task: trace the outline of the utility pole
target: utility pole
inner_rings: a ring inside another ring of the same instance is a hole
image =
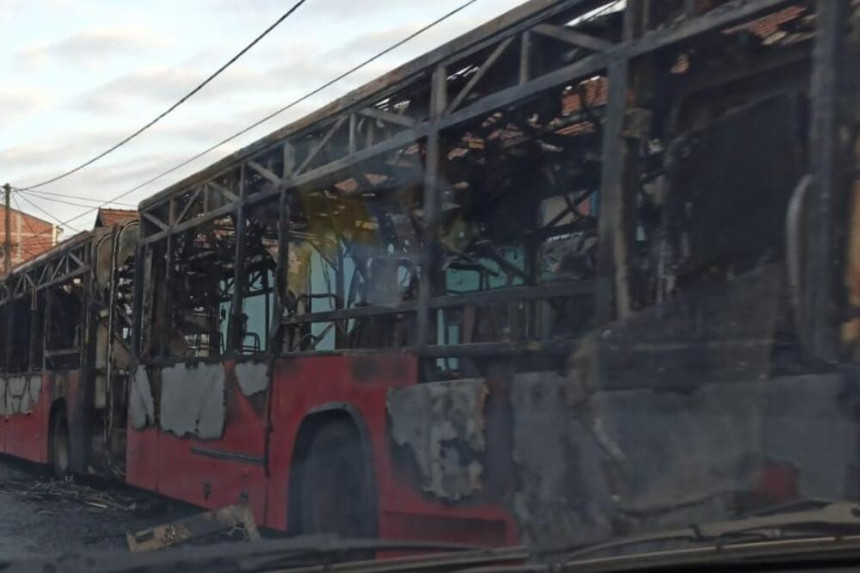
[[[4,261],[5,275],[9,275],[11,271],[11,191],[11,187],[9,183],[7,183],[3,186],[5,194],[5,229],[4,252]]]

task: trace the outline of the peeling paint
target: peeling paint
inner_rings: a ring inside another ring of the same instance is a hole
[[[38,401],[42,384],[41,376],[13,376],[8,378],[0,379],[0,415],[30,414]]]
[[[259,362],[242,362],[235,365],[235,373],[240,389],[245,396],[251,396],[267,390],[269,382],[268,369],[268,364]]]
[[[162,370],[160,425],[162,430],[174,433],[180,437],[191,435],[204,439],[216,439],[222,436],[226,420],[225,389],[225,374],[224,365],[219,364],[199,364],[195,366],[180,364]]]
[[[388,396],[388,411],[391,424],[391,437],[397,445],[408,449],[421,472],[422,490],[447,501],[459,501],[481,489],[484,470],[482,459],[486,447],[484,432],[484,407],[488,391],[482,379],[469,379],[450,382],[433,383],[390,390]]]
[[[134,429],[140,430],[155,423],[155,416],[153,395],[151,386],[146,368],[139,365],[136,369],[132,378],[129,400],[129,418]]]

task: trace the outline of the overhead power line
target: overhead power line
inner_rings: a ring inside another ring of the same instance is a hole
[[[74,227],[67,222],[62,221],[58,218],[49,212],[25,197],[19,192],[17,194],[19,199],[24,202],[36,209],[55,222],[60,226],[67,226],[72,230],[76,232],[80,232],[80,229]]]
[[[161,120],[191,98],[233,64],[279,25],[295,12],[306,0],[298,0],[293,6],[247,45],[219,68],[180,99],[160,114],[122,140],[77,166],[51,178],[24,188],[24,190],[32,190],[55,182],[65,178],[89,166],[125,145]]]
[[[30,222],[29,218],[21,207],[14,194],[10,196],[10,197],[15,209],[19,212],[31,234],[30,239],[37,239],[44,233],[37,233]],[[20,250],[24,253],[26,259],[32,258],[38,255],[40,252],[35,252],[28,247],[24,245],[24,238],[19,235],[18,246]],[[32,247],[38,249],[38,246]]]
[[[100,207],[117,201],[176,171],[257,127],[342,80],[436,26],[478,1],[479,0],[468,0],[468,1],[412,33],[359,64],[340,74],[328,82],[262,118],[254,123],[171,168],[113,197],[90,209],[64,221],[60,225],[66,225],[95,211]]]
[[[92,203],[82,203],[73,201],[69,201],[53,196],[46,196],[38,194],[37,192],[27,191],[16,189],[19,194],[23,194],[33,198],[37,198],[42,201],[90,209],[94,208]],[[122,203],[120,205],[131,207],[136,207],[134,204]],[[81,200],[85,200],[87,198],[70,196],[70,198],[73,198]],[[102,204],[95,207],[96,208],[101,208]],[[96,202],[100,202],[102,200],[93,200]]]
[[[17,191],[26,193],[30,195],[39,197],[49,201],[53,198],[86,201],[99,204],[100,207],[105,204],[103,199],[78,195],[50,192],[43,190],[23,190],[15,187]],[[110,204],[136,208],[136,204],[130,203],[111,201]],[[78,205],[81,206],[91,207],[93,205]]]

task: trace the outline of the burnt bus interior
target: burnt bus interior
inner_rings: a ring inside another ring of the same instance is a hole
[[[43,391],[50,392],[51,425],[60,412],[74,422],[69,424],[72,470],[79,472],[121,476],[125,458],[125,435],[127,402],[127,376],[130,360],[133,282],[138,234],[137,221],[110,228],[100,228],[74,236],[52,251],[17,268],[4,280],[0,296],[0,343],[0,376],[4,380],[19,376],[32,385],[34,377],[41,378]],[[29,412],[15,412],[6,407],[4,415]],[[3,405],[12,403],[3,395]],[[4,394],[10,386],[3,385]]]
[[[86,316],[85,274],[89,268],[86,235],[72,237],[61,249],[45,255],[14,270],[11,276],[4,280],[0,312],[3,334],[3,347],[0,353],[0,368],[7,375],[22,375],[40,371],[75,370],[81,367],[83,357]]]
[[[601,355],[619,385],[652,375],[687,377],[693,369],[722,377],[821,367],[838,353],[838,308],[846,298],[837,252],[844,246],[850,186],[844,153],[852,144],[833,135],[845,123],[856,140],[856,112],[834,103],[851,91],[848,21],[858,2],[694,1],[569,2],[524,5],[473,44],[452,42],[385,83],[378,82],[280,130],[142,203],[142,252],[139,354],[147,364],[272,354],[414,351],[422,358],[422,381],[482,376],[494,371],[563,370],[576,346]],[[816,172],[828,193],[809,191],[804,176]],[[616,323],[584,346],[594,327]]]

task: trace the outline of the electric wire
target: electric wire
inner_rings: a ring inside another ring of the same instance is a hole
[[[23,190],[32,190],[61,180],[91,165],[127,144],[160,121],[196,94],[221,74],[258,43],[273,30],[290,16],[308,0],[299,0],[293,6],[258,36],[203,81],[164,111],[144,125],[120,141],[86,161],[58,175],[32,185],[23,188]]]
[[[479,0],[469,0],[429,23],[409,34],[400,40],[302,96],[294,100],[237,132],[176,165],[117,195],[83,212],[60,223],[64,226],[97,210],[102,206],[113,203],[182,168],[250,131],[312,97],[377,60],[452,17]],[[17,190],[30,191],[31,187]]]

